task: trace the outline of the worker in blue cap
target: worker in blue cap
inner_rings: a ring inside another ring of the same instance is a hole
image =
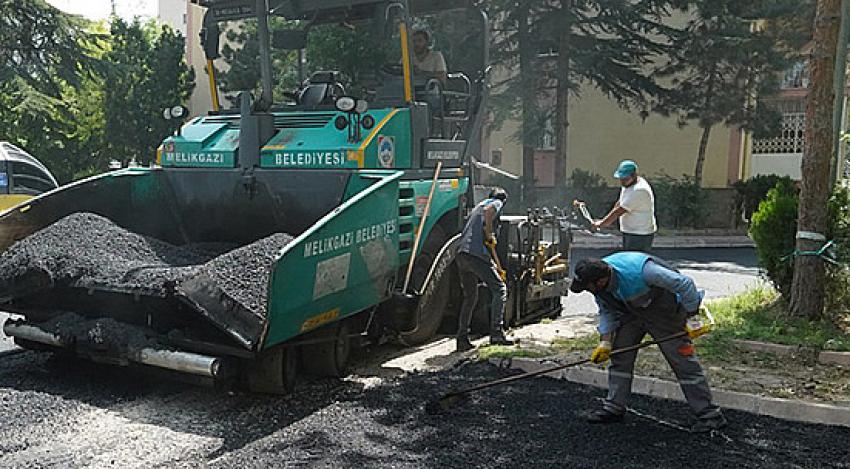
[[[623,239],[623,250],[649,252],[657,229],[654,204],[654,195],[651,187],[647,181],[638,174],[638,166],[633,160],[623,160],[619,165],[613,176],[619,180],[622,187],[618,201],[611,210],[603,219],[595,221],[592,226],[595,231],[611,225],[618,220]]]

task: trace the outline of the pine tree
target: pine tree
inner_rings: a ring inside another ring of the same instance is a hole
[[[583,87],[593,86],[626,110],[637,110],[644,116],[652,98],[666,91],[652,74],[652,65],[669,51],[670,44],[663,39],[676,31],[663,21],[673,11],[687,6],[685,1],[634,0],[613,2],[601,0],[534,0],[518,1],[502,0],[490,3],[490,12],[495,24],[493,55],[494,65],[505,71],[507,77],[494,84],[492,125],[496,129],[506,118],[521,118],[524,129],[515,137],[523,143],[524,179],[529,192],[533,192],[533,151],[547,120],[555,121],[556,137],[556,185],[564,186],[566,177],[568,96],[580,94]],[[542,51],[555,51],[557,55],[555,67],[547,67],[546,60],[537,56]],[[555,89],[555,100],[550,98]]]
[[[672,45],[665,63],[657,72],[657,76],[671,82],[673,86],[670,92],[660,94],[653,109],[665,115],[672,114],[678,116],[680,127],[695,122],[702,130],[698,148],[694,172],[695,183],[701,184],[709,139],[713,127],[722,124],[739,126],[758,133],[775,126],[779,116],[765,99],[774,96],[779,87],[778,79],[795,51],[786,30],[768,26],[800,12],[797,3],[783,0],[767,0],[744,2],[733,0],[700,0],[694,2],[692,18],[681,31],[674,31],[670,37]]]

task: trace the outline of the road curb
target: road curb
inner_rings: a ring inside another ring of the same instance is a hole
[[[788,420],[801,422],[850,427],[850,406],[843,406],[761,396],[741,392],[712,389],[714,401],[720,407]],[[633,383],[633,393],[684,402],[684,398],[677,383],[656,378],[635,375]],[[544,375],[552,378],[565,380],[581,384],[607,389],[607,372],[601,369],[586,367],[573,367]],[[552,363],[542,363],[538,360],[523,358],[491,359],[490,363],[496,366],[528,372],[538,371],[556,365]]]
[[[704,248],[752,248],[756,246],[753,240],[745,236],[706,238],[698,237],[656,237],[653,243],[653,248],[658,249],[686,249],[691,248],[695,249]],[[572,247],[576,248],[595,249],[619,249],[621,245],[620,237],[599,239],[601,238],[581,237],[576,236],[573,241]]]
[[[850,366],[850,352],[821,351],[818,355],[818,361],[823,364],[846,366]]]
[[[779,356],[813,355],[818,354],[815,349],[798,345],[788,345],[766,342],[737,339],[731,341],[734,346],[746,350],[754,352],[768,353]]]

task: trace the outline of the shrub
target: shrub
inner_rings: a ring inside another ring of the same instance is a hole
[[[792,182],[781,178],[774,189],[769,190],[766,198],[753,215],[749,234],[755,241],[759,263],[769,279],[781,294],[789,295],[793,274],[793,259],[787,256],[795,250],[795,237],[797,226],[798,193]],[[850,262],[850,191],[847,187],[836,187],[828,202],[828,219],[827,238],[835,241],[835,247],[829,251],[838,261],[838,265],[828,264],[825,278],[826,310],[834,314],[846,312],[850,303],[850,273],[847,268]]]
[[[705,198],[702,190],[693,177],[683,175],[682,179],[676,179],[663,173],[652,178],[651,183],[655,197],[655,203],[656,217],[659,225],[670,228],[698,227],[700,222],[704,217],[703,211]]]
[[[769,190],[765,198],[759,205],[758,209],[752,216],[749,234],[755,242],[758,260],[768,278],[779,292],[787,296],[790,291],[793,272],[792,262],[784,258],[795,249],[795,235],[796,231],[798,198],[796,189],[790,180],[780,180],[775,187]]]
[[[850,307],[850,272],[847,267],[850,263],[850,224],[850,191],[847,187],[839,186],[834,190],[828,204],[828,214],[830,223],[827,234],[827,238],[835,241],[834,247],[831,251],[838,263],[837,265],[828,265],[827,272],[825,298],[827,313],[837,314],[847,312]]]
[[[738,215],[748,222],[751,219],[752,215],[758,208],[760,203],[765,199],[768,191],[774,187],[780,180],[784,180],[791,184],[791,179],[787,176],[781,177],[777,175],[757,175],[745,181],[736,182],[733,186],[736,190],[736,206],[738,210]]]

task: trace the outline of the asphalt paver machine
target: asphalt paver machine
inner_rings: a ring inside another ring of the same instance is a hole
[[[25,347],[59,350],[115,365],[142,364],[183,372],[208,380],[238,379],[253,390],[280,393],[293,387],[298,370],[327,375],[341,375],[355,341],[390,339],[413,345],[430,339],[458,306],[459,288],[452,261],[465,214],[474,202],[469,162],[480,154],[482,124],[486,110],[489,30],[486,15],[466,1],[412,0],[194,0],[206,10],[202,43],[210,63],[218,56],[220,34],[234,21],[256,24],[261,87],[238,94],[232,109],[221,107],[214,67],[208,67],[214,110],[185,122],[177,133],[163,141],[154,166],[122,169],[70,184],[16,206],[0,215],[0,301],[3,309],[16,315],[5,323],[4,332]],[[547,220],[534,216],[509,221],[500,247],[510,269],[512,324],[559,313],[567,285],[568,232],[556,228],[556,239],[540,237]],[[336,27],[361,35],[379,51],[356,81],[338,70],[312,70],[295,88],[276,100],[272,56],[277,49],[303,52],[314,33]],[[450,69],[445,79],[417,76],[411,62],[411,29],[429,27],[438,39]],[[180,108],[165,114],[180,119]],[[270,31],[269,23],[288,26]]]

